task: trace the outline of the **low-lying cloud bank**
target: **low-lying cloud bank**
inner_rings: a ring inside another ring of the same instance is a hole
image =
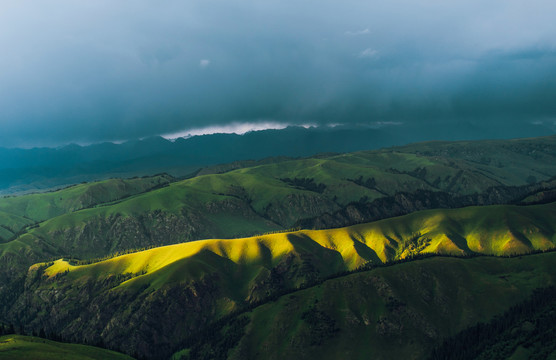
[[[512,127],[518,137],[520,128],[536,121],[547,123],[556,118],[556,24],[553,20],[556,3],[542,0],[463,1],[452,2],[396,0],[389,2],[333,1],[306,2],[284,1],[169,1],[162,4],[145,0],[120,2],[59,0],[55,6],[23,0],[2,6],[0,13],[0,47],[5,50],[0,58],[0,146],[57,145],[72,142],[86,143],[138,138],[162,134],[174,136],[184,133],[238,132],[291,125],[365,124],[402,122],[427,132],[434,124],[490,123],[492,128]]]

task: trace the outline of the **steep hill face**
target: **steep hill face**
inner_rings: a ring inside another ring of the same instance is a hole
[[[430,360],[463,360],[472,359],[483,360],[500,358],[505,359],[553,359],[556,355],[556,287],[552,285],[536,289],[528,299],[513,306],[502,314],[487,322],[483,322],[467,328],[444,340],[441,345],[435,347],[431,353]]]
[[[443,339],[479,322],[486,322],[529,297],[536,287],[555,285],[556,275],[553,264],[556,254],[551,253],[510,259],[490,258],[461,259],[439,258],[420,260],[329,280],[317,286],[283,296],[229,321],[221,328],[213,327],[211,336],[202,336],[190,345],[183,359],[202,358],[207,355],[212,358],[244,359],[251,358],[278,359],[288,358],[305,359],[357,359],[361,358],[384,359],[428,359],[433,348],[441,343]],[[237,326],[232,334],[229,324]],[[227,340],[232,344],[227,346],[223,344]]]
[[[0,280],[0,319],[5,319],[7,309],[22,290],[23,281],[26,269],[30,264],[72,252],[73,248],[62,244],[73,244],[74,240],[70,238],[56,239],[62,243],[54,241],[46,234],[31,238],[29,234],[37,230],[45,221],[69,214],[73,214],[83,209],[90,209],[100,206],[109,206],[125,199],[129,200],[139,194],[161,188],[169,184],[174,179],[166,174],[157,176],[129,179],[112,179],[96,183],[75,185],[59,191],[15,197],[6,197],[0,198]],[[84,250],[79,254],[85,254],[88,246],[83,246]]]
[[[158,176],[129,179],[111,179],[96,183],[75,185],[59,191],[12,197],[6,196],[0,199],[0,243],[6,242],[18,236],[25,227],[65,214],[107,203],[125,199],[131,196],[149,191],[168,185],[174,179],[168,175],[158,175]]]
[[[170,349],[199,329],[232,312],[294,288],[315,283],[329,276],[370,264],[376,264],[426,253],[465,255],[478,253],[496,255],[526,254],[532,251],[553,249],[556,242],[556,202],[547,205],[473,207],[450,210],[430,210],[378,222],[331,230],[308,230],[229,240],[204,240],[158,248],[121,256],[91,264],[81,264],[65,260],[32,266],[27,276],[24,293],[10,312],[13,321],[21,321],[31,329],[45,327],[49,330],[95,343],[101,338],[107,345],[121,344],[126,352],[132,353],[134,348],[147,356],[168,355],[164,349]],[[154,339],[146,345],[142,339]]]
[[[556,180],[553,179],[534,184],[519,186],[498,186],[489,188],[483,192],[466,195],[458,195],[442,191],[418,190],[411,192],[399,192],[391,196],[387,196],[370,201],[359,201],[350,203],[335,212],[322,214],[313,218],[307,218],[298,220],[295,225],[301,228],[323,229],[344,226],[403,215],[422,210],[442,208],[457,208],[476,205],[480,206],[500,204],[518,204],[522,205],[548,203],[556,200]]]

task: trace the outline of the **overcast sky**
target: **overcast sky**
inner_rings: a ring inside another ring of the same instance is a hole
[[[547,0],[419,0],[364,1],[360,0],[205,0],[172,1],[54,0],[50,1],[2,1],[0,5],[0,146],[29,146],[121,140],[156,135],[174,136],[191,133],[285,127],[289,124],[308,125],[397,123],[427,125],[433,122],[490,122],[499,126],[519,126],[526,123],[556,125],[556,2]]]

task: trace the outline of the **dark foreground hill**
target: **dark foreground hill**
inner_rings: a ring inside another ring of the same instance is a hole
[[[182,285],[183,290],[166,288],[161,298],[154,293],[136,298],[130,295],[117,302],[121,306],[128,302],[129,309],[120,313],[125,321],[102,319],[111,328],[94,330],[91,334],[107,338],[109,347],[122,347],[125,352],[135,351],[148,358],[167,358],[171,348],[186,359],[280,359],[284,358],[317,359],[358,358],[369,357],[383,359],[405,358],[424,359],[446,338],[480,322],[488,321],[529,297],[535,288],[553,285],[556,280],[553,264],[556,259],[553,253],[510,258],[481,257],[470,259],[444,258],[430,258],[366,271],[319,282],[302,290],[286,292],[283,296],[270,298],[254,308],[217,322],[205,322],[207,317],[222,316],[219,312],[206,311],[206,301],[212,298],[209,277],[202,283]],[[103,314],[107,305],[116,301],[112,293],[110,301],[103,304],[93,299],[90,307],[83,311],[77,320],[87,327],[87,317],[99,312],[84,315],[102,304]],[[82,329],[72,336],[68,333],[65,338],[77,341]],[[157,316],[145,314],[145,306],[156,312]],[[178,317],[179,321],[173,327],[168,319]],[[156,328],[156,334],[144,333],[149,328]],[[111,336],[115,333],[122,333],[112,343]],[[137,341],[129,348],[130,337]],[[65,308],[54,308],[56,314]],[[163,346],[156,345],[161,341],[165,342]]]
[[[480,322],[486,322],[528,299],[535,288],[554,285],[556,274],[553,266],[556,256],[552,253],[510,259],[490,258],[461,259],[449,258],[432,258],[359,273],[326,281],[314,287],[289,294],[233,318],[194,339],[187,348],[179,353],[185,359],[281,359],[285,358],[308,359],[428,359],[435,347],[439,346],[445,337],[456,336],[454,345],[463,330]],[[487,346],[481,347],[485,352],[483,359],[508,358],[514,354],[527,353],[528,342],[514,341],[520,331],[529,331],[529,338],[542,349],[543,344],[534,339],[535,329],[544,330],[550,336],[556,329],[555,323],[541,324],[542,317],[535,317],[535,311],[531,311],[531,316],[525,315],[506,331],[515,337],[505,335],[498,327],[491,327],[489,332],[482,333],[481,342],[506,350],[499,353]],[[461,352],[474,344],[446,349],[451,356],[436,359],[476,359]],[[546,342],[548,352],[540,351],[536,355],[549,354],[554,341],[549,337]],[[527,307],[519,307],[505,316],[518,315]],[[547,310],[538,303],[540,315]],[[545,295],[553,296],[555,292],[546,292]],[[536,354],[533,348],[529,355]]]
[[[10,311],[10,322],[20,321],[29,331],[44,328],[67,339],[105,344],[113,348],[150,357],[169,356],[168,351],[225,316],[271,299],[300,287],[305,287],[344,272],[426,254],[441,254],[462,256],[527,254],[539,250],[552,250],[556,242],[556,202],[547,205],[473,207],[450,210],[431,210],[342,229],[286,232],[241,239],[196,241],[128,254],[97,262],[62,260],[34,265],[27,274],[24,291]],[[394,337],[403,335],[402,330],[415,326],[414,334],[428,332],[430,346],[445,333],[450,334],[476,322],[482,314],[489,317],[505,309],[537,287],[552,284],[554,273],[550,264],[556,255],[550,254],[513,260],[486,258],[467,260],[442,259],[417,261],[416,264],[438,264],[427,270],[408,264],[375,270],[382,274],[399,274],[397,269],[410,269],[387,286],[372,282],[385,304],[369,299],[360,304],[369,307],[366,311],[395,308],[424,296],[424,301],[410,306],[433,306],[413,319],[413,310],[384,320],[385,331]],[[334,312],[327,315],[355,317],[375,325],[380,317],[375,314],[364,320],[362,309],[349,316],[341,310],[347,299],[368,299],[367,289],[368,281],[355,277],[353,288],[364,293],[347,295],[342,284],[336,293],[319,293],[318,302],[320,307],[332,299],[339,299],[320,311]],[[254,333],[285,338],[279,328],[266,328]],[[495,292],[498,283],[507,284],[509,293],[482,294],[486,290]],[[426,319],[437,307],[442,310],[439,319]],[[367,354],[370,348],[365,347],[355,353]],[[356,335],[346,332],[346,343]],[[412,342],[421,343],[426,340],[416,337]],[[275,314],[274,310],[264,310],[263,314]],[[491,304],[490,296],[496,296],[495,305]],[[254,341],[262,347],[265,339]],[[286,306],[285,312],[292,315],[290,306]],[[396,292],[381,288],[396,287]],[[286,341],[293,344],[297,335]],[[271,322],[268,318],[263,323],[270,327]],[[305,348],[307,344],[303,342],[298,347]],[[419,348],[423,355],[426,348]],[[283,349],[283,343],[275,345]]]

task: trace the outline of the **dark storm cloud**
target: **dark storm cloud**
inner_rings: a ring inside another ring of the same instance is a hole
[[[514,126],[532,122],[554,122],[556,118],[556,26],[552,18],[556,5],[548,1],[475,1],[416,1],[402,0],[385,2],[339,1],[165,1],[125,1],[57,1],[41,3],[25,1],[0,6],[0,146],[22,146],[125,139],[235,123],[334,124],[339,123],[366,124],[379,122],[484,121]]]

